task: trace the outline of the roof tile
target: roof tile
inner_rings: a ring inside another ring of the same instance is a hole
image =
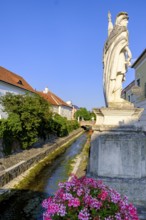
[[[48,93],[44,93],[39,91],[35,92],[40,95],[49,102],[50,102],[50,104],[58,106],[61,105],[62,106],[66,106],[71,108],[69,105],[60,98],[53,93],[49,91]]]
[[[23,89],[26,90],[33,92],[35,92],[33,88],[23,79],[24,78],[20,76],[0,66],[0,81],[2,81],[18,87]]]

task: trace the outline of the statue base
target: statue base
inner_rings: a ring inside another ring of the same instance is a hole
[[[108,104],[108,108],[119,108],[130,109],[134,108],[134,104],[128,101],[121,98],[118,103],[118,100],[117,102],[113,101],[115,102],[109,102]]]
[[[113,108],[114,107],[111,107],[107,108],[93,109],[93,110],[96,115],[96,121],[95,125],[99,126],[108,125],[116,126],[127,125],[136,125],[137,128],[138,124],[138,121],[144,109],[142,108],[132,108],[134,107],[128,108],[123,108],[119,107]]]
[[[112,186],[117,189],[121,193],[130,196],[130,200],[143,200],[144,195],[146,199],[146,189],[144,190],[146,182],[146,137],[141,128],[138,124],[138,120],[143,110],[138,108],[125,109],[117,108],[103,108],[99,109],[93,109],[97,117],[95,126],[93,128],[93,133],[91,139],[91,143],[89,163],[87,173],[88,176],[93,177],[99,179],[103,179],[105,184]],[[133,193],[134,189],[137,190]]]

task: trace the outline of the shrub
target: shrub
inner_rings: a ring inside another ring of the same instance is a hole
[[[83,177],[81,179],[77,179],[74,175],[71,180],[67,182],[63,183],[59,183],[59,188],[54,197],[50,197],[43,201],[42,205],[46,210],[43,215],[43,220],[57,220],[61,219],[68,220],[90,220],[88,219],[97,220],[138,220],[137,212],[135,207],[131,204],[128,203],[127,197],[121,198],[120,194],[116,191],[106,186],[99,180],[95,180],[91,178]]]
[[[63,117],[57,114],[55,114],[53,118],[53,122],[52,124],[53,130],[57,135],[59,137],[67,136],[70,132],[80,127],[79,126],[79,125],[77,121],[75,120],[67,120],[67,118],[65,117]]]
[[[21,145],[22,149],[26,149],[37,141],[39,137],[46,139],[46,134],[52,129],[48,127],[48,123],[51,126],[48,122],[52,116],[52,112],[51,112],[49,103],[45,100],[39,96],[34,94],[34,95],[27,94],[23,95],[16,95],[9,93],[8,94],[0,98],[0,102],[3,106],[5,111],[8,115],[7,119],[4,119],[0,124],[0,130],[1,128],[0,136],[3,140],[4,145],[7,149],[8,144],[10,148],[15,140],[19,141],[20,145]]]

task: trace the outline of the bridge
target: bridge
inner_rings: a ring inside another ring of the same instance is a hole
[[[86,130],[87,130],[91,128],[93,128],[91,127],[95,125],[95,121],[79,121],[80,126]]]

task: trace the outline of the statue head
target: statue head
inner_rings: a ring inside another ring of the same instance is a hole
[[[123,24],[125,27],[128,22],[129,18],[127,13],[125,12],[121,12],[117,15],[115,24],[117,25],[121,25],[122,26]],[[122,22],[125,21],[125,23]]]

